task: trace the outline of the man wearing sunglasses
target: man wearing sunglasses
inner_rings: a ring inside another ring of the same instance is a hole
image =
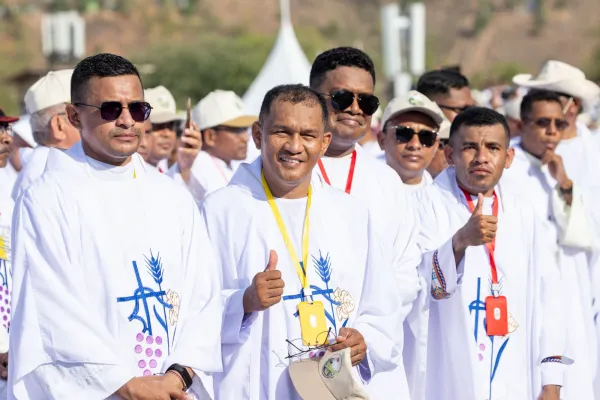
[[[397,279],[397,286],[402,302],[397,332],[402,337],[402,324],[420,290],[420,284],[416,268],[421,257],[416,241],[418,230],[407,190],[394,170],[375,158],[367,155],[357,143],[365,134],[379,105],[379,100],[374,96],[375,72],[371,58],[359,49],[343,47],[329,50],[319,55],[313,63],[310,76],[310,87],[325,95],[330,115],[329,124],[332,134],[332,141],[325,155],[314,170],[314,179],[342,190],[358,199],[367,206],[373,217],[373,226],[381,240],[382,247],[393,264]],[[371,381],[367,388],[373,398],[386,398],[392,390],[399,398],[408,396],[408,388],[402,363],[392,372],[380,374]]]
[[[27,189],[15,205],[14,282],[11,329],[16,333],[11,338],[9,381],[9,398],[32,399],[95,398],[121,398],[127,400],[145,400],[161,398],[183,399],[187,390],[206,395],[199,374],[221,370],[220,337],[222,315],[220,273],[196,204],[189,194],[170,179],[147,165],[137,152],[144,125],[152,109],[146,101],[138,71],[129,60],[111,54],[100,54],[83,59],[75,68],[71,82],[71,104],[66,108],[70,121],[81,133],[82,140],[65,152],[51,149],[43,176]]]
[[[424,395],[415,398],[443,400],[468,399],[518,399],[559,400],[564,372],[572,361],[566,359],[566,339],[564,293],[555,256],[556,247],[548,233],[547,222],[537,217],[534,205],[522,200],[524,188],[517,189],[503,176],[512,169],[514,150],[509,146],[510,134],[505,118],[494,110],[476,107],[465,111],[457,116],[451,126],[450,141],[444,151],[451,166],[441,173],[431,185],[416,194],[421,224],[422,246],[425,251],[420,275],[428,282],[428,301],[422,308],[428,315],[427,362],[421,362],[422,382],[426,383]]]
[[[176,111],[176,103],[174,98],[170,91],[163,86],[159,86],[155,88],[150,88],[145,90],[145,98],[149,104],[154,108],[150,117],[150,121],[152,125],[152,133],[154,137],[154,144],[149,154],[148,161],[152,165],[156,166],[159,172],[166,173],[170,167],[168,160],[176,148],[177,142],[176,125],[180,124],[181,120]]]
[[[378,136],[380,146],[385,152],[387,164],[395,170],[406,185],[413,191],[432,183],[432,177],[426,170],[437,150],[440,140],[438,133],[442,124],[446,120],[442,112],[436,104],[423,95],[415,91],[410,91],[407,95],[393,99],[388,105],[384,113],[382,130]]]
[[[66,150],[79,141],[80,137],[79,131],[70,123],[66,113],[66,106],[70,101],[70,82],[73,70],[65,70],[51,71],[31,86],[25,94],[25,104],[27,112],[30,116],[30,123],[34,139],[38,144],[25,168],[21,171],[13,189],[13,197],[15,201],[28,187],[42,175],[51,148]]]
[[[423,75],[418,81],[416,90],[426,96],[437,104],[443,112],[448,121],[452,122],[459,113],[475,105],[475,102],[470,91],[468,79],[455,69],[442,69],[428,72]],[[442,171],[448,166],[444,155],[443,148],[446,143],[445,139],[439,147],[432,161],[427,169],[434,179]]]
[[[515,145],[515,158],[512,166],[503,179],[520,193],[521,201],[533,205],[540,218],[545,221],[552,232],[559,247],[559,263],[568,312],[566,322],[569,347],[566,354],[577,361],[565,375],[564,398],[593,398],[592,385],[598,355],[594,327],[593,298],[598,296],[598,291],[593,289],[590,282],[596,269],[593,239],[598,237],[590,218],[592,211],[588,207],[598,199],[586,185],[571,178],[571,170],[567,169],[563,159],[556,151],[560,146],[562,133],[570,126],[565,117],[560,99],[555,93],[542,90],[533,90],[523,98],[521,106],[521,142]]]
[[[202,135],[202,149],[191,166],[190,177],[186,184],[198,204],[202,203],[207,195],[227,185],[234,173],[237,162],[246,160],[249,139],[248,128],[257,120],[256,116],[249,115],[246,111],[242,100],[232,91],[217,90],[210,93],[197,104],[192,111],[192,119],[198,122]],[[179,181],[178,171],[169,170],[169,174]]]

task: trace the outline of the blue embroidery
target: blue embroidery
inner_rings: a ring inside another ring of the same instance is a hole
[[[341,305],[331,297],[335,289],[330,288],[329,285],[333,272],[331,260],[328,252],[324,258],[321,251],[319,252],[319,257],[312,256],[313,263],[318,276],[325,285],[325,289],[322,288],[316,285],[310,285],[311,291],[311,297],[321,296],[330,304],[330,311],[325,310],[325,314],[331,325],[335,334],[338,335],[338,329],[336,319],[335,307]],[[298,294],[283,296],[283,301],[302,299],[302,292],[298,293]],[[341,327],[345,327],[347,325],[349,318],[346,318],[343,322]],[[295,312],[293,316],[298,317],[298,312]]]
[[[171,309],[173,306],[165,302],[163,298],[166,294],[161,285],[163,280],[163,270],[159,254],[155,259],[151,250],[149,258],[145,257],[146,265],[149,273],[158,287],[158,291],[145,286],[142,281],[136,261],[132,262],[133,268],[137,283],[137,287],[132,296],[122,297],[117,297],[117,303],[135,301],[134,309],[128,318],[131,321],[136,320],[142,323],[142,333],[146,333],[153,337],[153,330],[151,314],[148,302],[154,298],[163,308],[163,316],[161,317],[154,304],[152,308],[155,318],[163,328],[167,336],[167,341],[170,349],[169,333],[166,315],[166,309]],[[141,300],[145,317],[139,315],[140,309],[140,300]]]
[[[7,265],[8,264],[8,260],[2,259],[0,259],[0,272],[1,286],[8,288],[8,275],[10,271]]]
[[[505,339],[500,346],[494,359],[495,336],[487,336],[491,343],[491,352],[489,382],[489,398],[492,398],[493,381],[498,368],[503,353],[509,341],[509,337]],[[485,303],[481,298],[481,278],[477,278],[477,298],[469,304],[469,313],[472,314],[475,310],[474,333],[474,337],[477,345],[478,341],[478,332],[480,324],[480,311],[485,311]],[[499,282],[499,293],[502,293],[503,285],[503,277]],[[484,329],[486,329],[486,319],[483,315],[482,320]],[[491,281],[488,289],[491,294]]]

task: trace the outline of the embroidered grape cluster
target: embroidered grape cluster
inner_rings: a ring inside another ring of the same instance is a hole
[[[137,333],[136,339],[138,343],[135,347],[134,350],[138,357],[138,366],[145,377],[160,372],[161,363],[164,353],[163,338],[159,336],[154,337],[150,335],[146,336],[141,333]]]
[[[4,329],[9,330],[10,326],[10,316],[11,312],[10,307],[10,297],[8,288],[0,286],[0,316],[2,319],[2,325]]]

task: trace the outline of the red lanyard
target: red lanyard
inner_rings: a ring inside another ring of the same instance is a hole
[[[495,251],[495,237],[491,243],[486,244],[489,254],[492,282],[493,286],[498,284],[497,268],[496,266],[494,253]],[[471,213],[475,210],[475,206],[472,199],[470,194],[468,192],[461,188],[466,199]],[[493,194],[493,199],[492,214],[494,217],[498,217],[498,199],[495,190]]]
[[[350,194],[352,186],[357,154],[355,149],[352,154],[351,161],[346,184],[345,193]],[[331,186],[331,183],[328,176],[321,159],[319,159],[318,164],[321,173],[326,183]]]

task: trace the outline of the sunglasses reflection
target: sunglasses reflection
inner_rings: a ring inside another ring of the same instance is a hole
[[[355,99],[357,100],[359,108],[367,115],[373,115],[377,110],[380,104],[379,100],[375,95],[367,94],[359,94],[344,90],[337,90],[330,94],[324,93],[320,93],[323,95],[331,98],[331,103],[333,108],[338,111],[343,111],[351,107]]]

